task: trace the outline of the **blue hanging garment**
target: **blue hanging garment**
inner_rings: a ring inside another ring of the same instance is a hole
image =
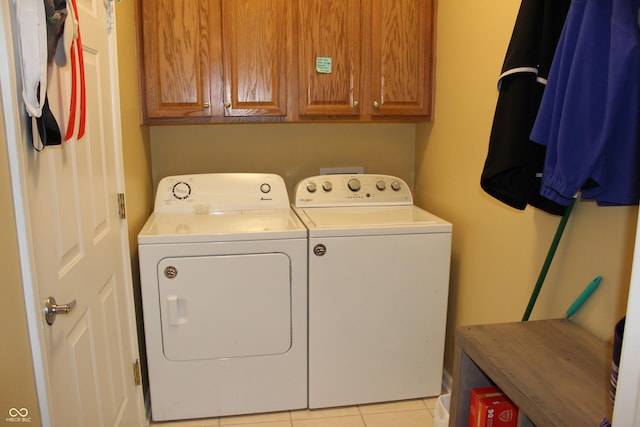
[[[564,29],[556,51],[547,85],[530,139],[547,147],[540,195],[567,206],[578,191],[582,191],[582,198],[596,200],[599,205],[636,205],[640,198],[640,60],[638,18],[639,0],[574,0],[571,4]]]

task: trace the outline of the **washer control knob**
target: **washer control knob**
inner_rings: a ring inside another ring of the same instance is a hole
[[[391,188],[395,191],[399,191],[401,189],[401,185],[399,181],[395,180],[391,182]]]
[[[322,187],[325,192],[330,192],[332,189],[332,182],[330,181],[325,181]]]
[[[261,192],[266,194],[270,192],[271,191],[271,187],[268,183],[264,183],[260,186],[260,190]]]
[[[361,185],[360,181],[356,178],[353,178],[348,181],[348,187],[351,191],[356,192],[360,190],[361,189]]]
[[[315,183],[316,182],[311,181],[309,182],[308,182],[306,186],[307,190],[309,193],[313,193],[316,191],[317,187]]]
[[[386,188],[386,183],[382,180],[378,180],[376,184],[376,188],[380,191],[384,191]]]

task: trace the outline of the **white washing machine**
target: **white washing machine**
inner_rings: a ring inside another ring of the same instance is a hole
[[[445,221],[413,205],[410,189],[404,181],[393,176],[364,174],[360,175],[330,175],[310,177],[298,183],[295,192],[294,209],[309,231],[309,408],[316,408],[398,400],[438,395],[441,391],[450,263],[452,225]]]
[[[307,407],[307,249],[306,230],[292,210],[282,177],[270,174],[204,174],[167,177],[159,183],[154,210],[138,237],[143,309],[150,389],[152,418],[159,421],[298,409]]]

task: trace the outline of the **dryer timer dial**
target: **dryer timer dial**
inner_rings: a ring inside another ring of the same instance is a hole
[[[189,184],[187,182],[181,181],[173,185],[172,190],[172,195],[177,199],[182,200],[186,199],[190,196],[191,192],[191,188]]]

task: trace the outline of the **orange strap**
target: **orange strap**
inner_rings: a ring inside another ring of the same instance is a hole
[[[76,78],[76,59],[75,48],[76,50],[75,40],[72,42],[70,55],[71,63],[71,89],[70,114],[65,136],[63,141],[67,141],[73,136],[75,125],[76,103],[77,94],[76,96],[76,84],[77,86]]]
[[[75,19],[78,24],[78,35],[77,40],[72,40],[71,51],[72,91],[71,95],[70,114],[69,121],[64,140],[67,141],[73,136],[75,125],[75,117],[77,108],[77,91],[78,81],[76,67],[76,51],[77,53],[77,66],[79,70],[80,98],[80,114],[78,134],[77,138],[80,139],[84,136],[86,125],[86,89],[84,65],[83,53],[78,14],[76,0],[72,0],[73,11]]]

